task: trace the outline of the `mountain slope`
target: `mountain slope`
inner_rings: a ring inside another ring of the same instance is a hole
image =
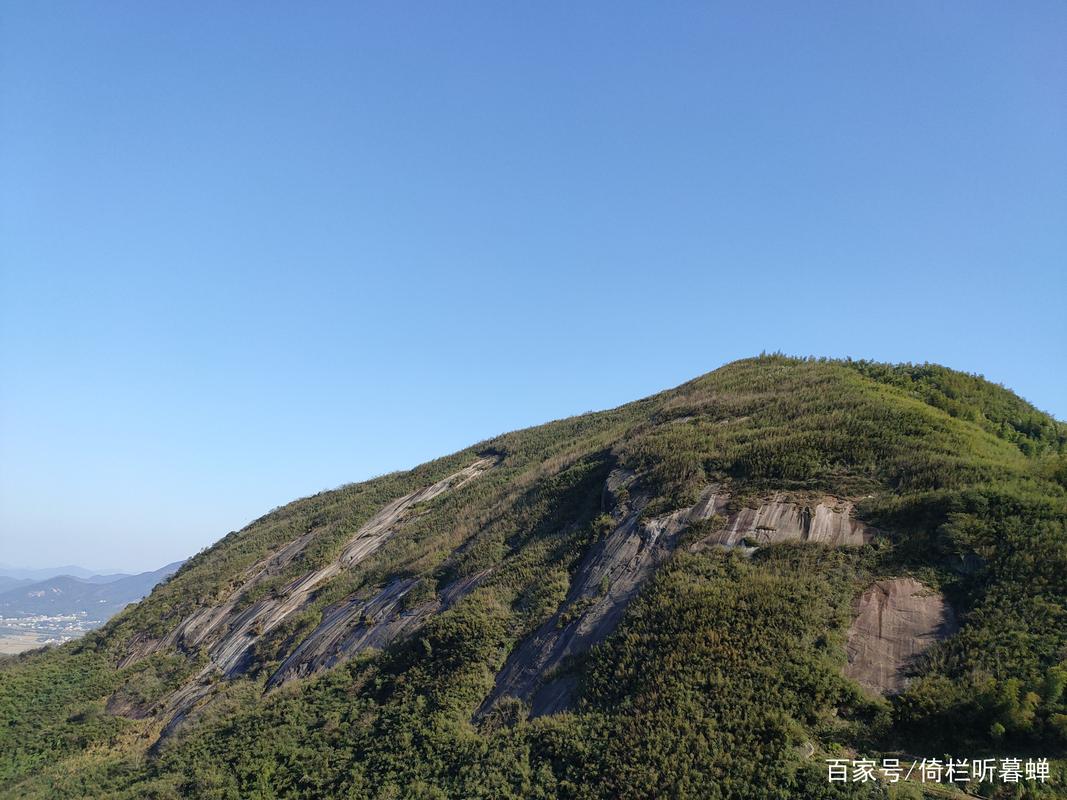
[[[22,586],[26,586],[30,585],[34,582],[32,579],[24,578],[18,578],[0,575],[0,592],[5,592],[12,589],[16,589]]]
[[[1030,752],[1061,757],[1067,741],[1067,487],[1067,428],[1000,387],[940,367],[804,360],[772,356],[733,363],[678,388],[619,408],[510,433],[412,470],[318,494],[275,510],[196,556],[150,596],[80,642],[0,665],[0,785],[13,796],[412,797],[881,797],[880,786],[829,786],[821,758],[843,747],[874,754],[929,747],[928,755]]]

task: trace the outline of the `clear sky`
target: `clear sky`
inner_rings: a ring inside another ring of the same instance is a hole
[[[147,569],[183,557],[294,497],[423,462],[499,432],[636,399],[759,351],[940,362],[999,381],[1063,420],[1067,410],[1067,4],[918,1],[888,3],[283,3],[3,2],[0,24],[0,562]]]

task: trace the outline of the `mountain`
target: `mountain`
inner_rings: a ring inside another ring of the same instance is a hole
[[[35,615],[70,615],[85,612],[89,618],[102,621],[108,619],[127,605],[147,595],[155,585],[178,569],[182,562],[175,562],[158,570],[134,575],[115,574],[84,579],[68,575],[62,575],[23,585],[0,592],[0,617],[8,618]]]
[[[826,758],[1049,757],[1049,782],[955,781],[935,796],[1062,797],[1067,765],[1067,427],[998,385],[938,366],[788,358],[774,355],[735,362],[677,388],[621,407],[504,434],[424,465],[294,501],[227,535],[101,629],[69,644],[0,661],[0,795],[13,797],[418,798],[918,798],[922,786],[828,782]]]
[[[5,575],[0,575],[0,593],[21,586],[29,585],[33,583],[32,579],[10,577]]]
[[[0,576],[11,578],[34,581],[45,580],[49,578],[65,575],[85,579],[92,579],[99,576],[98,571],[94,571],[75,565],[69,565],[57,567],[31,568],[24,568],[16,567],[5,564],[0,564]],[[121,573],[115,573],[121,576]]]

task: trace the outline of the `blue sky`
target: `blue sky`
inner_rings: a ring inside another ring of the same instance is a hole
[[[0,561],[146,569],[186,556],[289,499],[424,461],[503,431],[636,399],[761,350],[945,363],[1005,383],[1041,408],[1067,419],[1067,78],[1067,4],[921,2],[891,3],[533,3],[3,3],[0,45]]]

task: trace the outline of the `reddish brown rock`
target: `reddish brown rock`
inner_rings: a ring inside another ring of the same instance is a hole
[[[957,627],[954,613],[941,594],[910,578],[894,578],[875,582],[861,596],[857,604],[856,616],[849,630],[847,647],[848,661],[844,674],[871,692],[894,695],[906,687],[908,669],[917,657],[936,642],[954,633]]]

